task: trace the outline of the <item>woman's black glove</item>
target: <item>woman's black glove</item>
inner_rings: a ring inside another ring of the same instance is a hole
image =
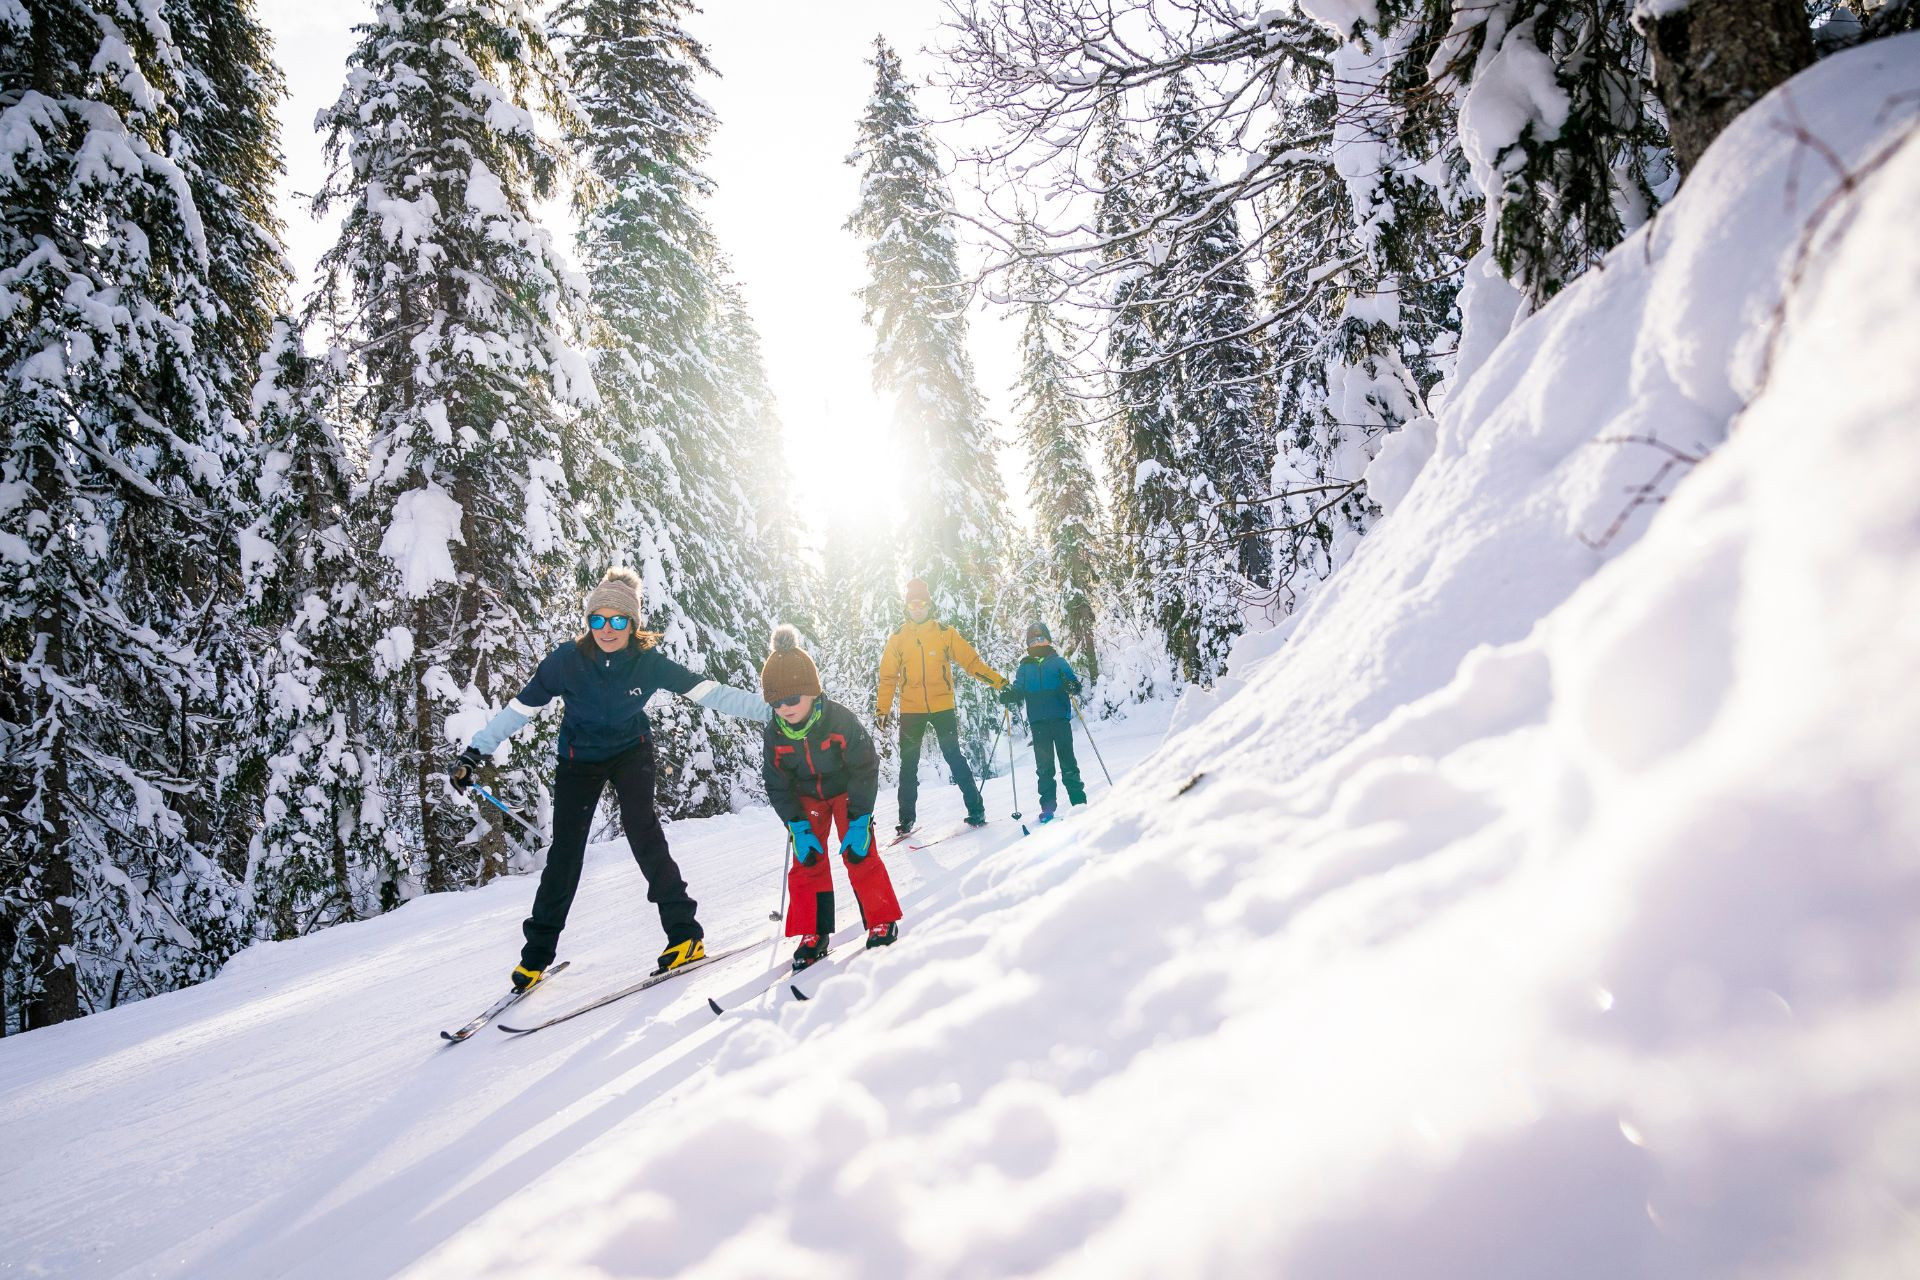
[[[469,746],[459,756],[449,772],[449,781],[457,792],[464,794],[468,787],[477,779],[477,770],[485,763],[485,759],[476,748]]]

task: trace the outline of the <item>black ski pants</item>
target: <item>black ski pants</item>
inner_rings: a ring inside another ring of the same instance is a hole
[[[610,761],[589,762],[564,759],[559,762],[554,789],[553,839],[535,897],[532,913],[523,926],[525,941],[520,962],[529,969],[544,969],[552,963],[581,875],[584,852],[599,799],[610,781],[614,789],[632,853],[648,885],[648,900],[657,905],[668,945],[704,937],[684,880],[672,857],[655,806],[656,763],[651,740],[646,739]]]
[[[962,794],[968,816],[978,816],[985,812],[980,793],[958,742],[956,710],[949,710],[927,713],[902,713],[900,719],[899,742],[901,753],[901,770],[897,793],[899,826],[913,826],[917,813],[918,765],[923,738],[929,726],[933,729],[945,760]]]
[[[1060,779],[1064,782],[1070,803],[1085,804],[1086,796],[1074,749],[1071,719],[1030,721],[1037,776],[1040,807],[1043,812],[1052,812],[1056,806],[1055,762],[1057,757]]]

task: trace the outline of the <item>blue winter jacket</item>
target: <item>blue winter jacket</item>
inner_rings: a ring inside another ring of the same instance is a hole
[[[1026,696],[1028,719],[1033,722],[1068,720],[1073,716],[1068,694],[1079,691],[1080,681],[1065,659],[1049,646],[1041,657],[1030,653],[1020,662],[1011,681],[1011,687]]]
[[[544,659],[520,693],[473,738],[471,746],[487,756],[557,696],[565,702],[558,740],[560,759],[599,763],[619,756],[651,733],[645,705],[655,692],[663,689],[723,713],[764,723],[771,710],[759,696],[734,689],[698,675],[654,649],[642,649],[632,643],[610,655],[569,640]]]

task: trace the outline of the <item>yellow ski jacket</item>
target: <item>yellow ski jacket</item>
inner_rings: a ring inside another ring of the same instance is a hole
[[[954,709],[953,664],[998,690],[1007,680],[982,661],[966,640],[952,628],[931,617],[922,623],[905,622],[889,639],[881,661],[878,684],[878,714],[890,713],[897,689],[902,714],[920,714]]]

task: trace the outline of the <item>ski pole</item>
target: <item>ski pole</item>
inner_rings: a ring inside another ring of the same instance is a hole
[[[1090,728],[1084,716],[1077,698],[1070,694],[1070,700],[1092,747],[1110,789],[1113,783]]]
[[[1006,720],[1006,735],[1009,746],[1009,780],[1013,795],[1013,811],[1011,816],[1017,821],[1021,818],[1017,793],[1017,782],[1015,765],[1011,708],[1005,710]],[[1029,834],[1027,827],[1022,823],[1022,835]]]
[[[490,803],[509,818],[518,823],[542,843],[546,842],[546,835],[532,823],[514,811],[477,782],[469,784],[470,790]]]
[[[793,840],[790,833],[788,850],[783,855],[780,877],[780,905],[777,911],[769,914],[769,919],[777,921],[784,918],[786,907],[788,884],[788,876],[785,858],[793,853]]]

